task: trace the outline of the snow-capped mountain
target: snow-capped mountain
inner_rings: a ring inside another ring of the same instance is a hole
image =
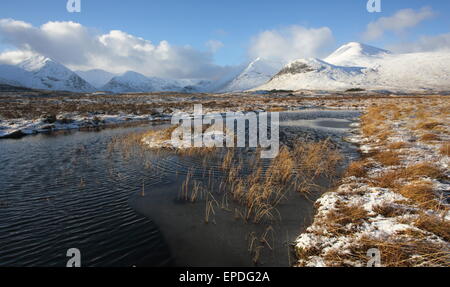
[[[185,79],[181,80],[165,79],[154,77],[147,77],[139,73],[131,71],[129,71],[121,75],[113,77],[108,83],[101,88],[101,90],[117,93],[125,93],[130,92],[135,93],[146,92],[163,91],[186,92],[193,92],[202,91],[203,87],[209,85],[210,81],[200,80],[193,80]]]
[[[323,60],[326,62],[334,65],[343,66],[370,66],[374,61],[382,58],[387,55],[392,54],[389,51],[378,48],[360,43],[355,42],[351,42],[342,46],[326,58]]]
[[[340,48],[324,60],[314,59],[302,59],[294,61],[286,66],[267,83],[253,90],[300,90],[304,89],[321,90],[340,90],[354,88],[360,88],[370,90],[416,91],[421,90],[450,90],[450,52],[435,52],[400,54],[394,54],[384,50],[357,43],[350,43]]]
[[[228,82],[217,91],[222,92],[232,92],[248,90],[261,85],[268,81],[282,68],[284,63],[275,61],[266,60],[258,58],[253,61],[240,73],[230,81]]]
[[[257,88],[257,89],[268,90],[290,90],[307,89],[311,90],[334,89],[344,89],[349,87],[349,83],[353,82],[364,75],[364,68],[358,67],[347,67],[335,66],[315,58],[310,58],[308,59],[300,59],[292,62],[287,65],[279,72],[267,83]]]
[[[0,65],[0,78],[4,82],[36,89],[61,90],[77,92],[91,92],[95,90],[95,88],[69,69],[51,59],[41,56],[34,56],[22,62],[15,66],[11,65]]]
[[[81,71],[75,71],[78,75],[93,86],[97,88],[100,88],[108,83],[112,78],[116,76],[116,74],[111,73],[104,70],[98,69],[91,69],[93,70]]]

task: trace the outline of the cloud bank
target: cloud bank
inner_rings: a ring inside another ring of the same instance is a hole
[[[251,58],[259,57],[265,59],[277,60],[287,62],[300,58],[317,57],[322,57],[327,55],[333,47],[334,41],[333,33],[328,27],[324,27],[315,29],[313,28],[309,29],[301,26],[291,26],[275,30],[267,30],[262,32],[252,39],[249,49],[249,54]]]
[[[363,35],[363,39],[367,41],[375,40],[380,38],[387,32],[401,33],[408,29],[416,26],[422,22],[435,16],[435,12],[431,8],[427,7],[424,7],[417,11],[410,9],[406,9],[400,10],[391,17],[382,17],[375,21],[368,24],[367,28]]]
[[[210,78],[219,77],[231,68],[223,67],[213,64],[213,51],[202,51],[196,50],[189,46],[172,46],[166,40],[156,44],[142,38],[117,30],[113,30],[106,34],[98,34],[93,30],[74,22],[48,22],[39,27],[35,27],[28,23],[11,19],[0,19],[0,37],[3,42],[17,47],[18,51],[11,51],[0,54],[0,62],[7,63],[16,63],[34,54],[39,54],[52,58],[74,70],[103,69],[115,73],[121,73],[131,70],[150,76],[173,78]],[[218,43],[214,43],[214,48],[218,49]]]

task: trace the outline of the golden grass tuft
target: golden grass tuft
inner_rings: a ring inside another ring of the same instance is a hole
[[[437,135],[432,133],[427,133],[423,135],[420,138],[421,141],[429,142],[432,141],[439,141],[440,139],[441,138]]]
[[[441,154],[446,156],[450,156],[450,143],[444,143],[440,148],[439,150]]]
[[[283,146],[280,150],[278,155],[273,161],[266,173],[266,183],[279,183],[284,184],[288,183],[291,179],[293,175],[293,171],[295,164],[294,160],[288,148]]]
[[[322,219],[318,224],[325,227],[326,231],[336,236],[347,235],[351,233],[352,231],[345,228],[350,223],[357,225],[362,223],[369,218],[368,212],[360,206],[351,206],[341,203],[336,206],[336,208],[329,212],[326,217]]]
[[[440,126],[445,125],[441,122],[435,121],[426,121],[424,122],[420,122],[416,127],[416,129],[427,130],[432,130],[437,127]]]
[[[436,179],[440,179],[443,175],[441,170],[433,164],[426,162],[425,162],[417,164],[406,167],[403,171],[403,177],[410,179],[425,177]]]
[[[433,187],[430,182],[422,181],[417,181],[419,182],[412,183],[404,186],[400,188],[399,193],[405,197],[411,200],[416,204],[421,207],[426,208],[435,209],[438,205],[437,197],[433,191]]]
[[[358,161],[350,163],[347,169],[346,176],[351,177],[353,176],[359,178],[363,178],[367,176],[367,169],[368,165],[367,161],[363,160],[362,161]]]
[[[401,180],[401,172],[397,170],[392,170],[394,171],[389,171],[372,178],[371,185],[376,187],[387,188],[394,188],[398,187],[399,183],[398,182],[400,178]]]
[[[380,204],[373,207],[373,211],[387,218],[400,216],[406,214],[404,213],[408,212],[403,209],[398,207],[396,207],[391,204],[383,203],[385,204]]]
[[[296,162],[296,167],[297,167],[315,177],[322,175],[326,175],[330,178],[335,176],[337,165],[342,161],[343,157],[341,153],[335,148],[333,146],[330,140],[326,140],[318,142],[300,142],[296,144],[292,152],[292,155]]]
[[[425,230],[438,236],[448,242],[450,241],[450,222],[448,221],[443,218],[441,218],[423,213],[421,213],[418,218],[414,223],[415,226],[421,229]]]
[[[381,151],[383,152],[378,152],[374,157],[375,160],[386,166],[395,166],[400,164],[401,163],[400,158],[398,153],[394,151]]]
[[[392,143],[388,145],[388,149],[392,150],[396,150],[401,149],[408,147],[408,143],[404,142],[396,142]]]
[[[425,267],[430,266],[447,266],[450,259],[450,254],[444,245],[429,242],[421,238],[411,238],[410,236],[404,237],[398,235],[399,238],[393,238],[389,240],[382,240],[374,238],[366,237],[361,238],[358,243],[354,245],[349,255],[344,255],[340,258],[342,263],[343,259],[355,260],[366,263],[368,259],[367,255],[367,251],[372,248],[376,248],[380,251],[381,259],[381,265],[387,267],[414,267],[421,266]]]

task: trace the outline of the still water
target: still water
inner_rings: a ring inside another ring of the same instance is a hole
[[[268,226],[239,222],[227,212],[218,209],[213,223],[205,224],[203,219],[205,210],[204,203],[188,204],[177,201],[184,174],[193,166],[201,166],[195,159],[157,153],[147,152],[145,156],[150,158],[153,168],[149,169],[144,166],[144,162],[139,156],[125,157],[120,150],[107,148],[113,138],[160,127],[145,125],[136,127],[108,129],[97,132],[66,132],[54,134],[41,134],[16,140],[0,140],[0,266],[65,266],[67,261],[66,253],[69,248],[78,248],[81,252],[82,266],[171,266],[175,265],[204,266],[254,266],[254,255],[249,250],[249,238],[251,234],[262,235]],[[271,248],[262,251],[258,265],[267,266],[287,266],[294,260],[288,245],[309,223],[314,212],[313,201],[319,196],[319,192],[308,198],[294,194],[279,208],[283,218],[282,222],[271,225]],[[352,119],[357,116],[357,112],[342,112],[334,112],[289,114],[282,117],[282,126],[309,130],[314,129],[332,133],[339,138],[347,132]],[[328,187],[324,184],[322,192]]]

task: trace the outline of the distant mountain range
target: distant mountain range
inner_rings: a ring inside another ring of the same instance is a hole
[[[179,80],[150,77],[131,71],[118,75],[103,70],[73,71],[51,59],[41,56],[32,57],[16,65],[0,65],[0,84],[19,86],[36,89],[61,90],[87,93],[97,91],[104,91],[116,93],[130,93],[166,91],[185,92],[235,92],[251,90],[343,90],[353,88],[360,88],[368,90],[450,90],[450,52],[436,52],[401,54],[394,54],[388,51],[359,43],[353,42],[341,47],[324,59],[309,58],[296,60],[286,65],[282,62],[258,58],[243,67],[231,77],[214,81],[199,79],[185,79]]]
[[[181,80],[165,79],[154,77],[147,77],[141,74],[131,71],[129,71],[121,75],[114,77],[99,90],[110,91],[115,93],[138,92],[172,91],[181,92],[202,92],[211,82],[204,80]]]

